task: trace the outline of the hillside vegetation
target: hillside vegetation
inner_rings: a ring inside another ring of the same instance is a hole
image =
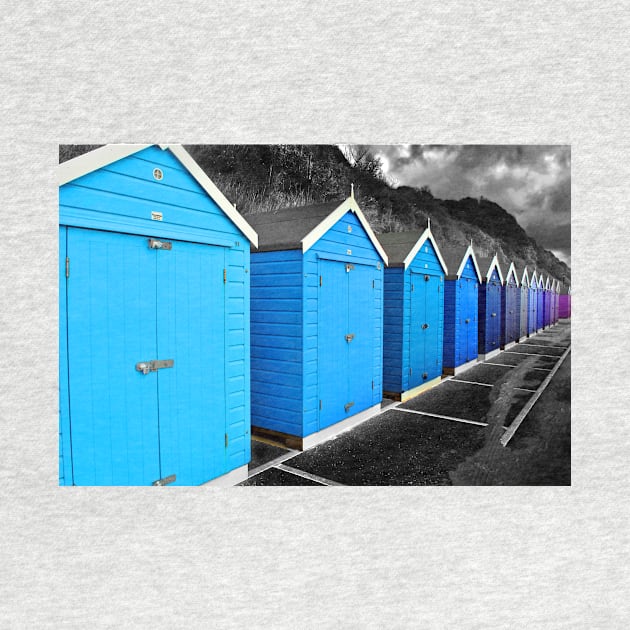
[[[526,234],[513,216],[497,204],[487,199],[466,198],[458,200],[442,200],[435,198],[427,188],[418,189],[405,186],[394,188],[387,182],[380,169],[380,164],[367,153],[353,153],[348,159],[338,147],[330,145],[187,145],[186,148],[218,187],[243,215],[272,211],[283,207],[304,205],[346,198],[353,183],[357,200],[376,233],[424,228],[430,216],[432,229],[442,249],[454,244],[466,244],[472,239],[477,252],[488,255],[498,252],[519,265],[527,265],[561,280],[565,278],[570,283],[570,269]],[[98,145],[61,145],[60,162],[93,149]]]

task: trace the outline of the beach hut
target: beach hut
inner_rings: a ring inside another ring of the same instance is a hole
[[[537,277],[536,295],[537,299],[536,326],[537,331],[543,330],[544,326],[544,282],[542,272]]]
[[[521,296],[517,271],[513,262],[502,258],[502,273],[504,281],[501,287],[501,322],[500,345],[501,349],[509,348],[519,340],[520,334],[520,302]]]
[[[441,251],[447,267],[447,275],[445,279],[444,302],[444,331],[443,374],[455,375],[478,362],[478,298],[481,275],[471,242],[471,246],[452,246],[448,248],[442,247]]]
[[[501,338],[501,321],[503,317],[501,306],[501,299],[503,276],[498,260],[497,254],[491,257],[477,255],[477,260],[481,274],[481,283],[479,288],[478,309],[478,344],[479,360],[485,360],[490,358],[500,352]]]
[[[556,289],[558,281],[554,279],[551,285],[551,315],[550,317],[551,325],[553,325],[557,322],[556,315],[556,302],[557,294]]]
[[[545,280],[543,297],[544,309],[544,327],[546,328],[550,327],[552,323],[551,319],[552,313],[551,302],[552,304],[552,289],[553,279],[548,275]]]
[[[251,333],[252,361],[252,424],[254,433],[299,449],[306,448],[366,419],[379,410],[382,397],[383,325],[383,270],[388,258],[352,195],[348,199],[305,207],[297,207],[249,216],[249,220],[259,234],[259,251],[252,254]]]
[[[518,341],[521,342],[527,337],[528,333],[529,290],[529,278],[528,271],[526,266],[518,267],[517,269],[519,279],[519,337]]]
[[[250,459],[249,384],[249,247],[257,242],[256,234],[181,145],[107,145],[59,165],[60,485],[196,485],[210,481],[218,485],[231,485],[247,478],[247,464]]]
[[[563,284],[560,290],[559,297],[559,303],[558,314],[559,318],[564,319],[571,317],[571,288],[569,285]]]
[[[538,276],[536,270],[533,270],[529,280],[528,303],[528,336],[535,335],[538,329],[537,325],[538,317],[538,294],[537,290],[538,284]]]
[[[384,397],[403,401],[439,383],[441,379],[442,371],[444,316],[444,282],[446,266],[429,226],[423,231],[387,233],[377,235],[388,257],[389,264],[384,273],[384,320],[383,383]]]

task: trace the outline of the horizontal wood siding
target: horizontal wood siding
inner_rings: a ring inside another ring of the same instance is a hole
[[[302,284],[302,252],[297,250],[251,253],[251,421],[252,425],[296,435],[302,435],[303,419],[303,311]]]
[[[160,237],[231,246],[246,241],[245,237],[174,156],[167,150],[153,146],[70,182],[59,188],[59,224],[64,225]],[[158,181],[153,176],[153,171],[156,166],[162,170],[164,178]],[[151,212],[162,212],[162,221],[151,220]]]
[[[444,308],[443,367],[455,368],[456,364],[456,359],[459,347],[458,322],[460,317],[459,312],[457,296],[457,284],[458,280],[446,280],[444,284],[445,285]]]
[[[227,417],[226,428],[228,436],[227,461],[228,471],[248,463],[251,459],[250,410],[250,276],[250,259],[249,244],[243,241],[241,247],[226,250],[226,410]]]
[[[408,277],[403,268],[399,267],[385,268],[384,277],[384,318],[383,367],[383,387],[384,391],[403,392],[403,365],[408,364],[408,345],[407,340],[409,316],[409,309],[405,307],[405,287]]]

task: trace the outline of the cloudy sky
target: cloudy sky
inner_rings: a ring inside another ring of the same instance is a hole
[[[434,197],[456,199],[468,196],[476,197],[483,196],[497,203],[513,214],[522,227],[542,246],[570,265],[571,259],[570,224],[570,209],[571,161],[570,146],[564,145],[399,145],[381,146],[373,145],[372,152],[381,158],[385,173],[399,185],[419,186],[428,185]]]

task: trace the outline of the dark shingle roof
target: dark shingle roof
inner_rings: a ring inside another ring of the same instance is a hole
[[[481,256],[475,253],[476,258],[479,268],[481,274],[482,280],[486,280],[488,276],[488,271],[492,262],[494,255],[490,256]]]
[[[307,206],[286,208],[271,212],[247,215],[246,220],[258,234],[259,240],[259,246],[257,250],[252,247],[252,251],[270,251],[301,248],[301,241],[329,215],[342,204],[343,200]]]
[[[456,275],[460,265],[468,247],[468,245],[449,245],[447,246],[440,246],[440,251],[447,267],[447,273],[450,278]]]
[[[390,267],[398,267],[403,266],[406,258],[418,241],[425,230],[419,231],[394,232],[378,234],[377,237],[387,254]]]

